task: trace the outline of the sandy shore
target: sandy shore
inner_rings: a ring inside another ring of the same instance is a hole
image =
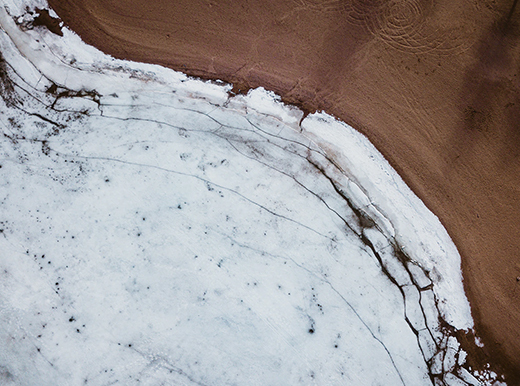
[[[276,91],[287,102],[296,104],[308,111],[323,109],[347,122],[368,136],[415,192],[442,221],[461,253],[466,292],[470,300],[478,334],[486,345],[482,351],[465,344],[471,354],[469,360],[475,367],[487,362],[508,375],[509,384],[516,384],[520,373],[520,284],[517,280],[520,274],[520,10],[512,8],[516,1],[419,1],[335,1],[267,2],[256,0],[243,5],[230,1],[156,1],[122,0],[115,3],[98,0],[49,0],[50,4],[64,21],[87,42],[116,57],[161,64],[197,76],[234,82],[236,92],[259,86]]]

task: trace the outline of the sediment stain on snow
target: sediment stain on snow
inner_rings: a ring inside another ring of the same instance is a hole
[[[8,384],[159,384],[376,384],[397,385],[468,384],[476,381],[463,366],[463,355],[452,331],[472,327],[470,311],[462,289],[459,255],[440,223],[413,194],[365,138],[346,125],[322,113],[303,118],[299,110],[282,105],[273,94],[257,89],[244,96],[229,96],[230,86],[205,83],[159,67],[113,60],[80,42],[69,30],[60,38],[43,29],[31,30],[29,14],[13,20],[2,7],[0,13],[4,79],[1,152],[1,313],[5,322],[0,329],[5,348],[0,354],[1,378]]]

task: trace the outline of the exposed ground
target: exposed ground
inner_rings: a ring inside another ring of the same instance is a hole
[[[478,334],[485,344],[484,353],[470,355],[469,361],[490,361],[507,373],[510,384],[517,383],[520,372],[520,284],[516,279],[520,274],[520,38],[520,14],[515,0],[460,0],[286,1],[268,2],[257,0],[238,4],[234,1],[161,1],[123,0],[116,2],[97,0],[48,0],[60,17],[87,42],[116,57],[162,64],[192,75],[234,82],[236,92],[259,86],[276,91],[288,102],[297,104],[308,111],[322,109],[344,120],[366,134],[431,210],[441,219],[460,251],[466,291],[471,303]]]

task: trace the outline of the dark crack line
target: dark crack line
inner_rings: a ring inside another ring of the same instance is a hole
[[[182,369],[174,365],[168,360],[162,356],[158,355],[144,353],[132,346],[130,349],[142,356],[148,362],[145,368],[156,366],[161,367],[171,372],[175,372],[180,375],[186,378],[191,382],[197,385],[202,386],[208,386],[203,383],[196,380]],[[146,370],[144,369],[139,372],[142,373]]]
[[[312,149],[310,146],[295,140],[290,139],[270,133],[260,128],[261,127],[255,124],[246,116],[245,118],[251,126],[255,128],[257,130],[267,135],[275,138],[280,139],[283,141],[292,143],[300,146],[304,148],[313,153],[317,153],[325,157],[327,156],[321,150]],[[310,139],[309,142],[313,142]]]
[[[234,149],[236,151],[240,154],[249,159],[256,161],[272,170],[273,170],[291,179],[295,182],[306,191],[314,196],[319,200],[332,212],[343,221],[348,228],[354,232],[354,230],[351,225],[347,221],[347,220],[340,215],[337,211],[330,207],[328,203],[319,195],[308,188],[302,183],[294,176],[282,170],[280,170],[254,157],[249,156],[241,151],[236,147],[232,144],[230,140],[226,138],[224,138]]]
[[[29,112],[26,110],[18,106],[13,106],[17,109],[27,114],[27,115],[34,116],[44,121],[60,128],[64,128],[64,125],[63,125],[48,118],[38,113]]]
[[[204,116],[208,118],[222,127],[226,127],[232,129],[240,129],[240,128],[224,124],[220,122],[215,118],[210,115],[211,113],[220,108],[220,106],[213,108],[210,112],[206,113],[193,109],[178,107],[161,103],[152,100],[152,104],[164,107],[178,111],[184,111],[193,113]],[[101,106],[106,107],[124,107],[128,108],[143,107],[149,107],[149,105],[140,103],[141,104],[134,104],[104,103],[100,103]],[[204,100],[208,103],[210,101]]]
[[[259,133],[260,132],[277,139],[298,145],[310,152],[314,152],[324,156],[326,156],[319,151],[311,148],[311,147],[300,142],[285,138],[265,131],[250,121],[247,117],[243,117],[255,130],[250,130],[240,127],[228,125],[221,122],[217,119],[211,116],[211,113],[216,110],[222,108],[218,106],[208,113],[205,113],[197,110],[166,105],[163,106],[182,111],[187,111],[202,115],[210,119],[220,126],[215,130],[189,130],[185,128],[173,125],[167,122],[145,118],[131,117],[125,118],[112,116],[102,113],[101,116],[108,118],[126,120],[135,120],[153,122],[159,124],[163,124],[167,126],[179,129],[183,129],[192,132],[199,132],[216,134],[223,128],[241,131],[246,131],[259,136],[264,139],[269,143],[283,150],[291,153],[301,158],[307,158],[296,151],[293,151],[271,141],[265,136]],[[101,103],[100,106],[115,106],[122,107],[145,106],[147,105],[105,104]],[[227,137],[219,135],[219,137],[227,139]],[[248,140],[248,142],[255,142],[252,140]],[[162,106],[164,104],[158,104]]]
[[[390,352],[382,340],[377,337],[366,323],[357,312],[353,306],[343,297],[328,280],[323,279],[325,283],[327,283],[333,291],[337,293],[340,298],[345,302],[367,329],[375,340],[378,341],[387,353],[391,361],[393,366],[397,373],[403,385],[405,385],[404,380],[396,365]]]
[[[268,208],[254,201],[240,193],[232,189],[215,183],[199,176],[164,168],[159,166],[143,164],[106,157],[76,155],[61,153],[53,149],[49,148],[49,150],[53,151],[56,155],[73,158],[82,158],[88,160],[96,160],[112,162],[153,169],[197,179],[201,181],[232,193],[240,197],[246,201],[279,218],[296,224],[322,237],[333,240],[331,237],[327,236],[308,226],[286,216],[279,214]]]
[[[268,144],[278,148],[282,150],[298,157],[304,160],[307,160],[307,156],[303,155],[296,151],[294,151],[272,141],[267,138],[256,132],[245,129],[240,129],[240,130],[254,133],[260,136],[264,140],[258,140],[258,141],[247,139],[249,140],[238,140],[233,138],[229,135],[223,135],[218,133],[218,130],[211,133],[216,135],[225,140],[237,142],[246,144],[249,143],[259,143]],[[312,149],[307,148],[309,152]]]
[[[275,258],[279,258],[290,261],[298,267],[304,270],[312,276],[324,283],[328,285],[351,310],[357,318],[363,325],[368,331],[371,335],[384,349],[389,357],[391,362],[403,385],[406,385],[402,376],[394,361],[392,356],[390,352],[383,341],[376,336],[372,330],[352,305],[328,280],[323,277],[318,275],[314,272],[297,262],[291,257],[286,257],[272,254],[268,252],[259,250],[255,248],[249,246],[238,242],[234,239],[228,235],[218,232],[216,232],[226,237],[239,246],[243,248],[249,249],[254,251],[258,253],[265,254]]]
[[[89,95],[79,95],[55,97],[54,101],[50,104],[45,103],[43,100],[37,97],[17,83],[18,82],[13,81],[13,84],[19,88],[23,91],[30,97],[34,99],[42,105],[48,110],[51,110],[57,113],[68,113],[81,114],[90,116],[88,113],[88,107],[82,110],[62,109],[56,109],[55,105],[59,99],[66,98],[80,98],[89,100],[95,102],[91,98],[87,98]],[[44,93],[36,89],[36,93],[42,94]]]
[[[58,113],[68,112],[73,113],[85,114],[85,110],[56,109],[54,106],[59,98],[55,98],[54,103],[50,104],[45,103],[43,100],[36,96],[24,87],[14,80],[12,80],[13,84],[25,93],[31,98],[37,101],[47,109],[53,110]],[[5,63],[9,66],[11,71],[26,85],[34,90],[34,93],[41,95],[46,95],[44,91],[39,90],[34,86],[25,81],[21,76],[14,68],[11,64],[6,61]],[[37,82],[39,83],[43,77],[50,82],[54,84],[54,83],[39,71],[40,75],[40,80]],[[89,95],[77,95],[74,97],[83,98]],[[59,86],[59,87],[72,92],[70,89]]]
[[[348,196],[340,189],[332,178],[328,176],[324,168],[323,168],[309,157],[308,156],[307,160],[315,169],[327,179],[334,189],[338,195],[344,199],[348,206],[354,213],[358,219],[360,228],[362,229],[366,227],[364,223],[367,218],[366,214],[362,213],[360,209],[356,208]],[[371,225],[375,225],[378,230],[381,231],[372,219]],[[362,236],[362,232],[360,233],[354,230],[355,233],[360,237]]]
[[[34,86],[33,86],[26,81],[25,80],[13,66],[6,60],[5,61],[5,62],[12,72],[24,83],[31,88],[36,92],[41,94],[43,92],[39,90]],[[40,73],[40,78],[38,82],[39,83],[40,82],[42,78],[44,78],[50,81],[45,75],[43,75],[31,62],[31,66],[39,73]],[[30,95],[32,95],[22,87],[18,85],[15,81],[11,79],[11,80],[27,93]]]
[[[395,278],[391,275],[386,267],[383,263],[382,258],[376,250],[373,244],[362,232],[359,236],[365,245],[369,247],[379,262],[383,272],[392,283],[397,286],[402,295],[404,304],[404,317],[412,332],[416,335],[418,346],[421,352],[424,361],[428,368],[429,376],[433,384],[435,376],[432,371],[433,364],[430,360],[426,360],[426,356],[420,343],[419,338],[419,334],[409,319],[406,313],[406,297],[403,288],[397,282]],[[421,290],[405,262],[412,261],[408,255],[400,248],[396,240],[392,238],[392,240],[388,240],[393,247],[395,256],[401,264],[402,268],[406,271],[412,283],[419,293],[419,307],[422,313],[424,323],[437,350],[433,357],[434,358],[439,352],[443,352],[444,358],[446,347],[439,347],[428,324],[425,311],[420,301],[422,299]],[[368,214],[355,207],[346,195],[336,184],[334,180],[327,175],[325,169],[313,161],[309,157],[308,161],[322,174],[326,177],[340,196],[344,198],[348,205],[358,218],[362,229],[366,227],[362,225],[368,218],[373,226],[384,235],[384,234],[375,221],[368,216]],[[426,271],[422,267],[418,266],[429,280],[431,284],[429,286],[433,287],[433,282]],[[438,306],[438,302],[435,293],[434,294],[436,311],[439,318],[441,314]],[[443,332],[445,339],[449,336]],[[443,366],[443,375],[446,373]]]
[[[34,99],[44,106],[47,107],[49,107],[49,105],[47,105],[39,98],[34,95],[29,91],[17,82],[14,80],[12,80],[12,83],[21,90],[27,94],[27,96],[28,96]],[[43,93],[33,87],[29,85],[29,86],[35,90],[34,93],[39,93],[39,94]],[[27,84],[26,81],[25,84]]]
[[[121,117],[106,115],[102,112],[99,118],[103,118],[112,119],[123,121],[138,121],[155,123],[159,125],[162,125],[170,127],[179,130],[185,130],[188,132],[190,132],[211,133],[211,131],[205,130],[199,130],[187,129],[181,126],[177,126],[169,123],[167,122],[151,119],[146,118],[128,117],[125,118]]]

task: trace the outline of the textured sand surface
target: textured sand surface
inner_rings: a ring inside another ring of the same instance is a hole
[[[299,105],[308,111],[322,109],[344,120],[366,134],[431,210],[441,219],[460,251],[466,291],[471,303],[478,333],[485,343],[484,352],[470,356],[470,361],[492,361],[507,373],[513,385],[520,373],[520,284],[516,279],[520,274],[520,74],[520,13],[515,0],[363,1],[248,1],[164,1],[122,0],[113,3],[102,0],[49,0],[50,4],[62,19],[87,42],[116,57],[165,65],[192,75],[233,82],[237,92],[260,86],[276,91],[285,101]]]

